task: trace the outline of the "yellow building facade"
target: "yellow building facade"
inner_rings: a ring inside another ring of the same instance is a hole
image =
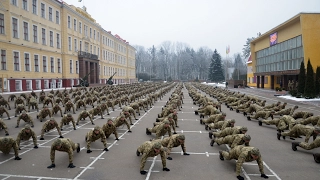
[[[317,66],[320,66],[320,55],[319,51],[320,43],[320,13],[299,13],[299,14],[258,37],[251,42],[251,56],[252,62],[248,63],[248,72],[250,68],[252,72],[248,73],[248,85],[260,88],[267,88],[274,89],[281,86],[287,90],[289,81],[297,82],[301,62],[303,61],[306,67],[309,58],[315,71]]]
[[[9,92],[53,88],[70,87],[79,83],[79,79],[90,73],[88,80],[90,84],[105,84],[109,77],[114,74],[113,80],[115,84],[128,83],[135,82],[135,49],[125,40],[118,35],[112,35],[110,31],[105,30],[83,9],[62,2],[58,0],[8,0],[0,2],[0,46],[1,56],[0,79],[3,90]]]

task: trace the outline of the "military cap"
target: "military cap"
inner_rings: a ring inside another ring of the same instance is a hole
[[[23,115],[26,115],[26,111],[24,109],[22,112]]]
[[[113,121],[110,117],[107,121],[107,122],[112,121],[113,123]]]
[[[125,118],[125,116],[126,115],[122,114],[121,113],[120,118]]]
[[[251,154],[254,155],[259,156],[260,154],[260,152],[258,148],[254,148],[251,150]]]
[[[167,120],[164,120],[163,123],[165,124],[169,124],[171,123]]]
[[[99,126],[95,126],[94,129],[95,130],[100,130],[100,127]]]
[[[24,128],[27,129],[31,129],[30,125],[28,124],[26,124]]]
[[[55,120],[53,116],[52,118],[51,116],[50,121],[54,121]]]
[[[61,139],[59,138],[58,138],[53,142],[57,145],[61,145],[62,143]]]
[[[160,142],[156,142],[153,144],[153,148],[158,149],[160,149],[162,145]]]
[[[169,113],[168,118],[173,118],[173,116],[174,115],[170,114]]]
[[[71,113],[67,113],[67,115],[68,117],[72,117],[72,114]]]
[[[230,122],[231,123],[235,123],[235,119],[231,119]]]
[[[226,116],[226,113],[224,112],[221,114],[224,116]]]
[[[177,138],[181,140],[185,140],[185,136],[182,134],[178,135]]]
[[[316,131],[320,132],[320,127],[315,127],[315,131]]]
[[[251,136],[246,134],[246,135],[243,136],[243,140],[246,141],[250,141],[251,140]]]
[[[248,131],[248,128],[244,126],[240,128],[240,131]]]

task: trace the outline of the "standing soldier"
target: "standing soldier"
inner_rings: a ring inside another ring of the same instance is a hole
[[[16,142],[19,149],[20,151],[20,141],[23,140],[29,140],[31,136],[32,137],[34,145],[35,150],[36,149],[38,148],[37,143],[37,141],[36,136],[34,132],[30,127],[29,125],[25,125],[25,128],[21,129],[17,137]]]
[[[0,118],[0,129],[4,129],[6,137],[7,136],[9,135],[6,124],[4,122],[2,118]]]
[[[17,115],[21,113],[23,111],[27,111],[25,108],[24,104],[18,104],[18,105],[15,111],[15,117],[17,117]]]
[[[60,106],[58,105],[60,104],[55,103],[55,105],[53,106],[51,114],[53,115],[58,113],[60,110],[60,114],[62,118],[63,117],[62,112],[62,110]]]
[[[67,111],[71,111],[71,107],[73,111],[73,114],[75,114],[74,105],[71,101],[70,99],[65,105],[65,109],[64,113],[65,115]]]
[[[121,125],[126,124],[127,128],[128,128],[128,132],[132,132],[130,128],[130,127],[129,123],[125,120],[125,117],[122,113],[118,116],[117,116],[114,122],[114,124],[116,127],[120,127]]]
[[[69,156],[69,163],[68,168],[72,168],[77,167],[73,165],[73,151],[77,150],[77,153],[81,152],[80,151],[80,144],[78,143],[76,144],[69,139],[70,138],[66,138],[60,139],[59,138],[55,140],[51,146],[50,158],[52,163],[51,165],[46,168],[55,168],[55,153],[56,149],[58,151],[67,152]]]
[[[69,124],[70,120],[72,123],[75,131],[76,129],[74,118],[73,118],[71,113],[67,113],[67,115],[64,115],[64,116],[61,121],[60,124],[60,128],[62,132],[63,128],[63,125],[65,125]]]
[[[59,138],[63,138],[63,137],[60,130],[58,123],[56,122],[54,118],[50,118],[50,120],[48,120],[44,123],[41,131],[41,135],[40,140],[44,140],[44,138],[43,137],[45,132],[48,132],[53,129],[56,128],[60,136]]]
[[[19,157],[18,151],[18,147],[15,140],[11,137],[0,137],[0,151],[4,153],[5,154],[9,154],[11,150],[12,147],[14,150],[15,156],[15,160],[19,160],[23,159]]]
[[[38,113],[37,118],[38,120],[39,118],[41,123],[43,120],[44,119],[48,116],[51,118],[52,116],[51,112],[48,108],[46,104],[43,109]]]
[[[148,157],[153,157],[158,155],[159,154],[160,154],[162,162],[163,167],[163,171],[169,171],[171,170],[166,167],[166,157],[165,150],[162,146],[160,142],[153,142],[147,141],[138,147],[138,148],[135,155],[140,156],[141,152],[143,154],[141,158],[140,170],[140,174],[144,175],[147,173],[144,169],[144,167]]]
[[[32,107],[32,109],[36,108],[38,113],[39,110],[37,101],[35,97],[31,97],[28,104],[28,112],[30,112],[30,107]]]
[[[27,111],[23,111],[21,115],[19,116],[17,120],[17,124],[16,128],[18,128],[20,123],[20,121],[21,119],[25,121],[26,123],[30,123],[32,128],[33,126],[34,128],[34,123],[31,116],[30,115],[25,112]]]
[[[107,139],[112,133],[115,135],[116,140],[120,141],[119,140],[119,139],[116,127],[113,122],[112,119],[109,118],[106,124],[103,125],[102,129],[104,132]]]
[[[104,151],[109,151],[107,147],[107,144],[106,137],[102,129],[98,126],[97,126],[92,130],[91,130],[86,134],[85,138],[87,145],[87,153],[91,153],[92,151],[90,150],[90,146],[91,142],[95,142],[96,140],[101,139],[102,144],[103,142],[104,147]]]
[[[92,124],[93,126],[94,124],[92,118],[92,116],[88,111],[84,110],[79,114],[76,124],[77,126],[79,122],[79,121],[83,119],[84,121],[85,119],[85,118],[89,117]]]
[[[215,141],[218,145],[224,144],[228,144],[231,149],[232,149],[236,146],[241,145],[249,146],[249,143],[251,139],[250,135],[244,134],[238,134],[234,135],[229,135],[225,137],[217,138],[212,139],[210,143],[210,144],[212,147]]]
[[[164,120],[160,125],[157,125],[152,128],[146,128],[146,133],[147,135],[151,135],[152,133],[156,133],[156,139],[160,139],[162,135],[163,137],[168,131],[169,136],[171,136],[171,132],[170,123],[168,120]]]
[[[259,167],[260,172],[262,177],[266,179],[268,178],[267,174],[266,176],[263,169],[263,162],[258,148],[252,147],[248,147],[241,145],[239,146],[237,146],[229,151],[230,152],[224,151],[219,151],[220,156],[220,160],[224,160],[224,159],[228,160],[235,159],[237,160],[236,165],[236,175],[238,179],[239,180],[243,180],[245,179],[241,176],[240,175],[241,167],[244,162],[250,162],[256,160]]]
[[[10,116],[7,110],[8,109],[6,109],[2,106],[0,106],[0,114],[2,118],[4,112],[5,114],[6,112],[8,119],[10,119]]]

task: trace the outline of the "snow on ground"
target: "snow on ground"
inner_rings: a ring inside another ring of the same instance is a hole
[[[290,95],[286,95],[282,96],[279,96],[277,97],[287,99],[295,101],[301,101],[299,102],[304,101],[320,101],[320,98],[311,99],[299,98],[293,97]]]

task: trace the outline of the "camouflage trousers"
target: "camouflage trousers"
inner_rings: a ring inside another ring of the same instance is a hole
[[[71,141],[69,141],[72,147],[73,152],[74,151],[77,150],[78,146],[79,145]],[[73,163],[73,156],[71,155],[69,155],[69,163]],[[54,163],[54,161],[55,157],[51,155],[50,154],[50,158],[52,162],[53,165]]]
[[[300,147],[306,150],[310,150],[315,148],[320,147],[320,139],[319,137],[317,138],[311,143],[301,142],[299,145]]]
[[[26,123],[30,123],[32,127],[33,125],[34,127],[34,123],[32,119],[26,119],[28,120],[21,119],[22,120],[26,122]],[[17,127],[18,125],[19,127],[20,121],[19,117],[17,121]]]

